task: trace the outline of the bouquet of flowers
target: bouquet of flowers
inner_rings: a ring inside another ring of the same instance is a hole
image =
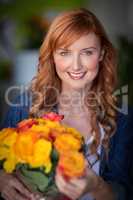
[[[18,123],[16,128],[5,128],[0,131],[0,157],[1,167],[8,173],[13,173],[19,177],[22,181],[31,191],[38,192],[45,196],[55,196],[59,192],[56,186],[55,181],[55,175],[56,169],[60,170],[64,177],[68,180],[73,177],[78,177],[84,174],[85,170],[85,161],[83,153],[83,138],[79,132],[75,129],[62,124],[60,120],[64,117],[55,113],[47,113],[40,118],[32,118],[26,119]]]

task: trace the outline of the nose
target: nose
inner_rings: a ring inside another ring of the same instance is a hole
[[[81,62],[80,55],[76,54],[77,55],[73,55],[72,67],[72,71],[75,72],[76,71],[80,71],[80,70],[82,67]]]

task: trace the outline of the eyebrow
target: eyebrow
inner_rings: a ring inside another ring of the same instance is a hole
[[[96,49],[98,48],[91,46],[93,47],[88,47],[80,50],[85,50],[92,49]]]
[[[93,47],[89,47],[81,49],[81,51],[84,50],[96,49],[95,50],[98,48],[91,46]],[[57,50],[61,50],[72,51],[66,48],[60,48]]]

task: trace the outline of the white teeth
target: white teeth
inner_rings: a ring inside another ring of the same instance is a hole
[[[79,79],[83,77],[85,74],[85,72],[81,73],[69,73],[71,72],[67,73],[71,76],[71,78],[75,79]]]

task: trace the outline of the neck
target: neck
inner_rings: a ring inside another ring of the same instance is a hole
[[[86,105],[85,104],[85,94],[86,92],[89,88],[86,86],[85,88],[81,88],[76,90],[75,88],[70,87],[67,85],[62,85],[62,89],[59,99],[59,109],[62,113],[64,112],[68,114],[66,115],[70,115],[70,114],[74,116],[74,115],[78,116],[76,115],[80,116],[84,114],[88,113],[88,109]]]
[[[84,98],[81,94],[77,93],[72,93],[74,94],[67,93],[69,94],[63,94],[60,96],[59,103],[59,112],[64,115],[72,118],[81,118],[88,115],[88,109],[84,102]]]

